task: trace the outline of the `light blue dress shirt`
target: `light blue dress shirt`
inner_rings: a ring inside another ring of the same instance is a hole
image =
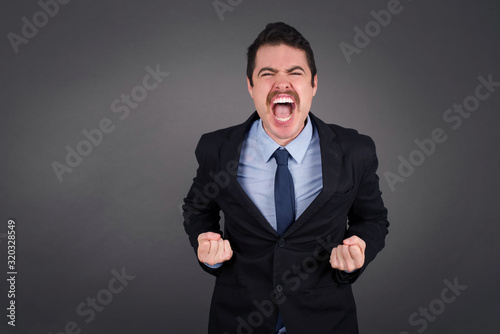
[[[274,183],[277,164],[273,154],[280,146],[265,132],[261,118],[253,123],[243,143],[239,163],[237,179],[243,189],[270,224],[276,230],[277,226],[274,196]],[[299,217],[317,196],[323,187],[321,156],[318,134],[308,116],[306,125],[296,138],[285,147],[291,156],[287,165],[293,178],[296,206],[295,219]]]

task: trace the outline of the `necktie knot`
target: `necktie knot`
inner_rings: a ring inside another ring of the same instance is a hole
[[[288,166],[288,159],[290,154],[289,153],[286,149],[277,149],[274,154],[275,159],[278,165],[281,165]]]

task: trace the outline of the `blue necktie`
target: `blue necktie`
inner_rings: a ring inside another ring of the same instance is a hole
[[[274,154],[277,164],[277,168],[275,178],[275,190],[274,188],[277,229],[278,233],[281,237],[295,219],[295,198],[293,180],[290,172],[288,168],[288,164],[289,152],[285,149],[277,149]],[[284,325],[284,324],[280,311],[279,313],[276,328],[277,333]]]
[[[285,149],[277,149],[274,154],[277,164],[277,168],[275,178],[275,187],[274,191],[275,199],[275,204],[277,227],[277,232],[281,237],[294,220],[295,212],[295,199],[293,181],[291,174],[288,168],[288,164],[289,152]]]

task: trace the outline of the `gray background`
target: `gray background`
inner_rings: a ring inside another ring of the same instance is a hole
[[[184,232],[179,207],[195,173],[194,147],[202,133],[242,122],[254,111],[245,83],[246,49],[268,22],[284,21],[296,27],[312,44],[318,68],[319,88],[311,110],[323,120],[354,128],[373,137],[377,145],[381,186],[392,223],[386,247],[355,285],[361,333],[499,333],[498,312],[500,308],[498,224],[498,159],[500,87],[455,130],[442,119],[446,110],[475,92],[479,75],[500,82],[499,4],[496,0],[462,1],[401,0],[402,10],[348,63],[339,46],[342,41],[352,45],[356,26],[362,29],[373,18],[369,11],[386,9],[389,1],[230,1],[232,10],[218,15],[211,0],[129,1],[74,1],[60,6],[59,12],[15,53],[7,35],[10,31],[20,36],[24,17],[31,18],[42,9],[36,1],[5,1],[1,13],[0,150],[0,221],[1,333],[60,333],[73,320],[82,333],[205,333],[213,279],[199,269]],[[397,183],[392,192],[383,174],[389,171],[397,174],[400,155],[406,159],[418,148],[413,140],[430,138],[434,128],[443,128],[448,138],[402,183]],[[60,183],[51,165],[55,161],[65,164],[66,146],[74,148],[85,138],[81,131],[95,129],[103,118],[109,118],[115,127]],[[147,67],[157,67],[170,75],[122,120],[109,107],[114,100],[141,84]],[[16,327],[7,326],[6,239],[8,218],[17,222]],[[88,324],[75,308],[108,287],[113,270],[122,271],[134,277]],[[421,307],[438,306],[447,279],[468,287],[424,328],[408,322],[410,315]]]

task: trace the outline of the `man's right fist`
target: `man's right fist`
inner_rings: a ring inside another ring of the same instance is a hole
[[[198,249],[197,253],[199,261],[206,264],[213,265],[227,261],[232,257],[233,253],[229,241],[222,239],[221,235],[217,233],[209,232],[199,234],[198,239]]]

